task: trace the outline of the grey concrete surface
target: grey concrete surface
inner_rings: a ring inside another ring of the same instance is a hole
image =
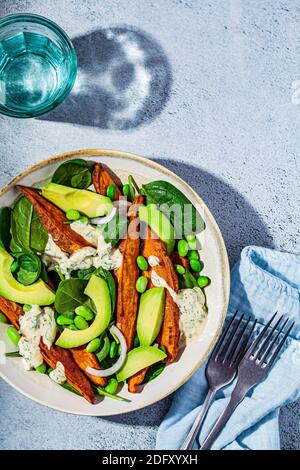
[[[70,98],[59,108],[42,119],[20,120],[0,116],[0,147],[2,163],[0,187],[34,163],[61,152],[81,148],[110,148],[131,151],[159,161],[188,181],[205,200],[215,216],[224,235],[231,262],[236,260],[242,247],[249,244],[256,244],[294,252],[299,250],[299,160],[300,98],[299,37],[300,8],[298,1],[260,0],[211,0],[84,0],[5,0],[0,3],[0,15],[16,12],[32,12],[44,15],[59,23],[69,34],[76,46],[79,59],[78,81]],[[7,449],[116,449],[154,448],[156,429],[169,405],[170,398],[140,412],[118,418],[102,419],[66,415],[35,404],[0,381],[0,448]],[[295,403],[283,408],[281,415],[282,448],[300,450],[300,404]]]

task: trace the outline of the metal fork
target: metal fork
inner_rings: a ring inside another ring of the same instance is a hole
[[[209,390],[205,400],[180,450],[191,450],[196,437],[201,427],[210,406],[217,392],[232,381],[236,375],[238,364],[248,344],[249,339],[256,323],[254,322],[248,333],[247,328],[250,322],[250,318],[244,321],[243,315],[236,321],[237,311],[228,324],[211,355],[206,368],[206,374]]]
[[[238,367],[238,377],[236,385],[232,393],[229,403],[202,444],[201,450],[206,450],[210,449],[231,416],[237,407],[244,398],[248,391],[265,379],[279,354],[286,340],[294,325],[294,321],[289,325],[285,333],[283,332],[289,321],[289,317],[285,319],[281,325],[283,315],[277,320],[273,328],[268,330],[277,314],[277,311],[261,331],[257,337],[246,351]],[[277,341],[283,333],[279,342]]]

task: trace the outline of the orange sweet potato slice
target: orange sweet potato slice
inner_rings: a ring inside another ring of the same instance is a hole
[[[79,347],[70,349],[72,355],[74,360],[80,369],[85,372],[85,373],[93,383],[99,386],[104,387],[107,383],[107,379],[104,377],[100,377],[89,374],[85,371],[87,366],[100,370],[101,369],[97,360],[94,354],[86,351],[86,346],[81,346]]]
[[[136,231],[132,229],[139,223],[138,215],[136,214],[130,216],[130,224],[129,224],[127,237],[124,243],[123,256],[122,264],[117,273],[118,283],[117,308],[116,319],[117,326],[123,334],[126,340],[128,350],[132,349],[136,328],[136,324],[139,298],[135,285],[139,275],[139,271],[136,261],[139,254],[140,246],[140,239]],[[140,205],[143,201],[143,197],[138,195],[132,205]]]
[[[93,182],[95,189],[97,193],[102,195],[106,195],[107,189],[110,184],[114,184],[116,187],[116,193],[114,199],[114,200],[118,200],[122,194],[118,186],[119,182],[114,178],[111,175],[103,166],[101,163],[96,163],[94,167],[93,174]]]
[[[148,368],[145,368],[141,370],[128,379],[128,391],[132,393],[139,393],[140,391],[140,386],[143,382]]]
[[[161,330],[157,339],[157,341],[160,345],[165,347],[167,355],[165,362],[173,362],[177,357],[179,349],[179,339],[180,335],[179,320],[179,310],[169,292],[167,290],[165,305],[164,318]],[[173,267],[172,261],[167,254],[166,248],[163,242],[155,236],[149,227],[147,227],[145,237],[143,251],[143,256],[147,258],[152,255],[157,257],[160,261],[159,265],[152,268],[156,271],[159,276],[166,280],[169,286],[176,292],[178,291],[178,279]],[[128,379],[128,388],[130,392],[135,393],[139,392],[140,386],[143,382],[147,369],[146,367]],[[150,279],[150,270],[144,274]],[[152,287],[151,279],[150,281],[150,286]]]
[[[91,403],[94,403],[94,393],[91,384],[79,368],[73,359],[71,352],[58,347],[54,345],[49,349],[41,339],[40,343],[40,347],[42,355],[45,361],[50,367],[55,368],[58,361],[64,365],[67,381],[85,398]],[[0,309],[12,324],[19,330],[19,317],[23,314],[23,310],[20,305],[1,296],[0,297]]]
[[[40,348],[45,362],[51,367],[55,369],[57,362],[61,362],[64,367],[67,380],[85,399],[91,403],[94,403],[95,398],[93,390],[91,385],[89,381],[82,372],[74,360],[70,351],[59,347],[54,345],[49,349],[45,345],[41,339]]]
[[[176,264],[182,265],[185,269],[188,269],[189,267],[189,262],[187,258],[180,256],[178,252],[174,251],[170,257],[173,263]]]
[[[69,225],[65,223],[67,219],[64,212],[46,199],[35,189],[18,185],[16,187],[24,194],[27,199],[31,202],[45,229],[52,237],[54,242],[65,252],[72,254],[82,248],[92,245],[81,236],[71,229]]]

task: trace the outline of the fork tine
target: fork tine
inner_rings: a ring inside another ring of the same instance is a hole
[[[243,339],[242,343],[238,352],[234,360],[236,362],[234,363],[239,363],[247,350],[248,346],[249,346],[252,335],[254,330],[257,323],[257,320],[255,319],[250,329],[249,333],[247,333]]]
[[[244,324],[241,329],[241,330],[235,339],[234,343],[231,349],[231,350],[227,356],[226,359],[232,361],[229,363],[233,364],[234,362],[233,358],[240,344],[242,338],[247,328],[250,321],[250,317],[247,317],[249,318],[245,320]]]
[[[287,338],[295,324],[295,322],[293,321],[282,338],[272,355],[268,363],[267,364],[268,369],[270,368],[279,354]],[[275,344],[274,340],[273,343]]]
[[[276,333],[277,328],[281,322],[283,318],[283,315],[282,315],[271,330],[267,335],[263,341],[260,347],[255,355],[254,359],[256,360],[260,358],[261,355],[265,349],[268,345],[274,333],[275,331]]]
[[[240,318],[238,320],[235,326],[232,330],[229,336],[229,337],[225,343],[220,354],[220,356],[222,352],[224,354],[222,359],[223,363],[224,363],[230,353],[232,343],[243,319],[244,315],[242,314]]]
[[[269,327],[276,316],[277,314],[277,312],[275,312],[275,313],[267,323],[261,331],[257,337],[249,347],[246,352],[246,356],[249,357],[255,349],[260,342],[260,341]]]
[[[237,309],[234,315],[233,315],[231,319],[228,323],[225,329],[216,345],[212,354],[212,357],[216,358],[221,347],[226,337],[228,332],[236,317],[238,312],[238,310]]]
[[[277,330],[277,332],[272,341],[270,341],[270,343],[267,349],[260,360],[260,362],[265,362],[266,360],[266,359],[273,348],[278,338],[283,331],[285,327],[289,320],[289,318],[287,318],[284,322],[279,330]]]

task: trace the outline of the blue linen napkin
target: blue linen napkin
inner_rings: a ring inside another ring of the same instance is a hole
[[[243,249],[240,259],[233,268],[231,274],[231,289],[228,315],[232,315],[237,309],[246,315],[254,315],[258,320],[259,325],[264,324],[277,311],[294,319],[296,323],[279,358],[271,370],[266,380],[249,392],[240,406],[236,410],[215,443],[212,449],[233,450],[273,450],[280,449],[278,419],[280,406],[299,397],[300,393],[300,255],[251,246]],[[170,409],[158,430],[156,445],[156,449],[178,449],[184,440],[206,396],[207,388],[204,364],[185,385],[176,392]],[[201,431],[195,442],[194,449],[199,449],[199,442],[203,442],[214,423],[227,404],[235,382],[218,394],[208,413]]]

